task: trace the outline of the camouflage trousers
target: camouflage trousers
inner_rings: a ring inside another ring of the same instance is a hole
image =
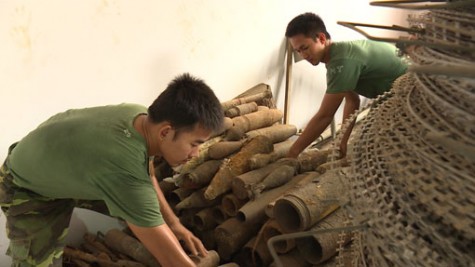
[[[80,201],[72,199],[53,199],[39,195],[29,190],[16,186],[13,182],[14,179],[5,163],[0,168],[0,205],[6,217],[6,232],[10,242],[7,253],[12,259],[12,266],[17,267],[36,266],[41,267],[62,266],[62,255],[69,224],[74,207],[86,208],[109,215],[104,201]]]

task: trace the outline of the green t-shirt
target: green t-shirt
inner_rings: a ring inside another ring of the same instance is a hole
[[[61,199],[102,200],[107,204],[110,214],[142,227],[150,227],[163,224],[163,219],[159,209],[159,203],[148,172],[148,159],[145,139],[133,128],[133,121],[139,115],[147,112],[145,107],[133,104],[120,104],[107,106],[68,110],[52,117],[32,131],[17,144],[10,155],[7,163],[13,174],[15,184],[47,197]]]
[[[354,91],[360,95],[370,98],[374,98],[379,95],[391,89],[393,81],[406,72],[407,66],[402,58],[398,57],[395,46],[388,43],[369,40],[355,40],[357,41],[337,42],[333,43],[330,47],[330,61],[326,64],[327,72],[327,93],[339,93],[349,91]]]

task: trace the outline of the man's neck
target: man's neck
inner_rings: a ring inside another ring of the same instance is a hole
[[[325,45],[324,51],[324,55],[321,62],[325,64],[327,64],[330,60],[330,48],[332,44],[332,41],[329,39],[327,39]]]

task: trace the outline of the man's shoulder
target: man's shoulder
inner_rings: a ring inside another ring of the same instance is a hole
[[[114,115],[120,116],[124,116],[128,114],[131,114],[136,115],[142,113],[146,113],[148,109],[144,106],[139,104],[131,103],[120,103],[122,104],[117,104],[101,106],[93,107],[94,108],[89,108],[89,110],[92,114],[96,113],[104,115],[108,114],[110,116],[114,117]]]
[[[58,113],[54,116],[66,115],[77,114],[98,113],[96,112],[102,113],[106,112],[133,111],[145,111],[148,109],[144,106],[139,104],[129,103],[122,103],[118,104],[114,104],[98,106],[87,107],[79,108],[75,108],[69,109],[63,112]]]
[[[355,40],[341,41],[333,42],[332,47],[332,51],[333,49],[335,53],[353,53],[373,47],[382,47],[390,45],[389,43],[365,39],[359,39]]]
[[[134,110],[143,111],[147,109],[146,107],[140,104],[132,103],[119,103],[121,104],[116,104],[99,107],[98,108],[117,110]]]
[[[330,59],[326,66],[327,70],[334,74],[341,72],[342,68],[346,65],[350,66],[354,65],[358,65],[364,62],[364,54],[364,48],[363,42],[368,40],[354,40],[352,41],[340,41],[332,43],[330,54]]]

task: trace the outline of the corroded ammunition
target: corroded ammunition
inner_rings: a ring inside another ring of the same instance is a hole
[[[208,199],[213,199],[225,193],[231,189],[232,181],[234,177],[250,170],[248,160],[251,155],[258,153],[268,153],[273,150],[273,146],[269,139],[263,136],[257,136],[246,143],[240,151],[229,158],[229,160],[225,160],[207,188],[204,195]]]

